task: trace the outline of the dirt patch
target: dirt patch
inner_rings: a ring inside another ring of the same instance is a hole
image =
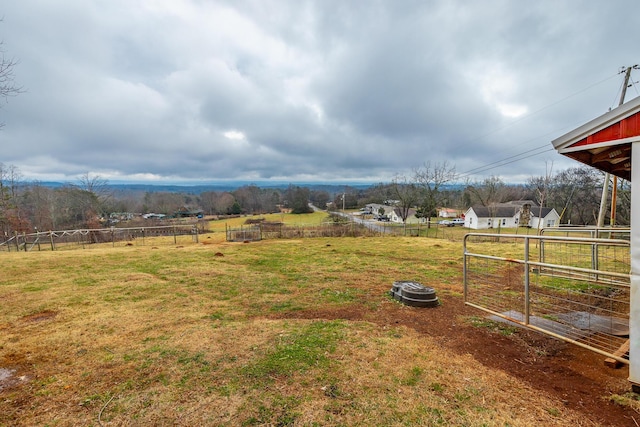
[[[4,390],[12,388],[29,379],[26,375],[16,376],[16,370],[4,368],[0,368],[0,393]]]
[[[360,320],[374,323],[384,327],[403,326],[411,328],[420,333],[434,338],[454,354],[469,354],[485,366],[503,371],[540,391],[556,397],[569,408],[582,412],[589,418],[605,426],[634,426],[636,421],[640,422],[640,415],[630,408],[613,403],[606,398],[612,394],[623,394],[632,390],[628,379],[628,367],[614,369],[604,366],[604,357],[596,353],[526,329],[518,329],[507,335],[485,327],[475,326],[468,320],[473,317],[484,317],[484,312],[464,305],[460,297],[444,296],[441,306],[434,308],[416,308],[403,305],[390,299],[386,301],[375,311],[366,310],[360,306],[352,306],[339,310],[328,311],[320,309],[288,313],[276,317],[284,318]]]
[[[21,318],[22,321],[27,322],[39,322],[55,318],[56,317],[58,313],[56,311],[46,310],[40,312],[28,315]]]

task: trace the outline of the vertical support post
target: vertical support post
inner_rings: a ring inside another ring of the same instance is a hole
[[[524,241],[524,294],[525,301],[524,318],[525,325],[529,325],[530,311],[530,297],[529,293],[530,277],[529,250],[530,238],[527,236]]]
[[[50,229],[49,233],[51,246],[51,250],[54,251],[55,251],[55,248],[54,237],[53,233]]]
[[[592,269],[597,271],[599,267],[599,261],[598,263],[599,257],[599,247],[598,243],[593,243],[592,246],[592,256],[591,267]],[[596,273],[593,277],[596,281],[598,280],[598,276]]]
[[[19,235],[17,231],[14,231],[14,238],[16,247],[16,251],[19,252]]]
[[[172,229],[173,230],[174,244],[177,244],[177,242],[176,229],[175,224]]]
[[[635,392],[640,392],[640,340],[638,336],[640,333],[640,186],[635,185],[631,187],[631,231],[630,235],[631,245],[631,276],[629,329],[630,335],[629,362],[629,379]],[[632,145],[632,182],[640,183],[640,142],[634,142]]]
[[[468,235],[463,236],[463,301],[465,304],[468,300],[468,286],[467,281],[468,283],[467,268],[468,259],[467,252],[467,241]],[[437,233],[437,226],[436,231]]]

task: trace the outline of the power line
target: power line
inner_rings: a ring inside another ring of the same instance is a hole
[[[511,156],[472,169],[465,172],[460,175],[460,178],[464,178],[468,176],[496,168],[512,163],[542,154],[553,150],[553,148],[549,148],[549,144],[545,142],[545,144],[523,152],[515,154]],[[584,123],[586,120],[583,119],[574,123],[536,137],[527,140],[517,145],[521,145],[550,135],[556,135],[563,130],[569,128],[573,128],[577,125]],[[512,161],[508,160],[523,156],[525,156]],[[532,152],[542,150],[541,152],[534,153]],[[531,153],[531,154],[526,156],[524,155]]]
[[[459,175],[459,179],[500,167],[555,150],[549,147],[548,143],[544,145],[534,148],[479,167],[474,168]],[[582,89],[530,113],[523,116],[505,125],[477,138],[471,142],[477,141],[502,130],[534,115],[558,104],[586,91],[611,79],[619,75],[619,72],[604,79],[594,83]],[[530,139],[519,144],[520,145],[555,132],[551,132],[541,136]]]
[[[465,172],[464,175],[469,175],[473,174],[479,170],[490,169],[490,166],[498,164],[514,158],[519,157],[528,153],[544,148],[548,148],[548,145],[545,144],[544,146],[537,147],[512,156],[507,157],[503,159],[481,166],[472,169]]]
[[[472,175],[476,174],[500,167],[533,157],[552,151],[554,151],[554,148],[549,148],[548,145],[545,145],[532,150],[527,151],[523,153],[506,158],[472,170],[465,173],[457,177],[459,179],[463,179]],[[544,148],[544,150],[539,152],[534,153],[524,156],[531,151],[536,151]]]
[[[486,138],[488,136],[498,132],[517,123],[545,110],[565,101],[607,81],[618,76],[620,74],[616,72],[616,74],[609,76],[604,79],[590,85],[582,89],[543,107],[530,113],[524,115],[488,133],[477,138],[471,142]]]

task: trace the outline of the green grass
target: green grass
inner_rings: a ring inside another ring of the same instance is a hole
[[[510,325],[504,322],[500,322],[491,320],[483,317],[474,316],[470,316],[466,318],[467,322],[475,327],[487,329],[505,336],[512,335],[518,331],[518,327]]]
[[[318,211],[313,213],[303,214],[277,213],[273,214],[240,216],[242,217],[210,221],[209,224],[209,229],[214,232],[219,231],[225,231],[225,227],[229,227],[234,228],[246,225],[248,219],[254,220],[259,219],[263,219],[268,222],[276,222],[283,223],[287,225],[316,225],[327,221],[329,215],[325,212]]]
[[[255,361],[243,369],[241,373],[255,381],[256,386],[264,382],[269,382],[278,377],[290,377],[295,373],[304,373],[311,368],[325,368],[330,361],[328,355],[334,352],[337,344],[342,337],[342,331],[345,325],[337,320],[332,322],[315,322],[305,326],[299,330],[295,330],[286,335],[278,337],[278,341],[274,348],[270,345],[267,350],[257,349],[259,356]]]
[[[503,425],[508,420],[524,427],[534,420],[543,424],[574,425],[580,417],[568,411],[556,418],[541,408],[555,408],[558,402],[530,390],[527,385],[464,356],[457,356],[429,337],[401,324],[379,325],[366,319],[408,309],[387,298],[390,287],[395,280],[413,280],[434,285],[443,296],[460,298],[462,287],[461,244],[439,240],[393,237],[329,238],[263,241],[248,244],[220,242],[185,246],[108,247],[57,252],[2,253],[3,273],[0,277],[0,367],[10,366],[26,383],[0,393],[0,425],[95,425],[100,412],[103,424],[249,426],[253,425],[340,426],[401,425]],[[351,311],[362,312],[362,320],[338,320]],[[503,401],[504,390],[511,390],[509,401]]]

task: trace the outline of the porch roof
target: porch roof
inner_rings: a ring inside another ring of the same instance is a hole
[[[631,181],[631,143],[640,141],[640,96],[600,116],[564,135],[552,141],[553,146],[559,153],[572,158],[580,162],[625,179]]]

